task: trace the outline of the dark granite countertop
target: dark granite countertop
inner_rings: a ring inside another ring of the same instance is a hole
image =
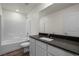
[[[48,44],[56,47],[70,52],[75,54],[79,55],[79,42],[72,41],[64,39],[56,38],[55,37],[53,41],[47,41],[40,39],[40,36],[38,35],[32,35],[34,36],[29,36],[32,38],[40,41]]]

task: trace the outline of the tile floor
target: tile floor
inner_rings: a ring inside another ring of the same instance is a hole
[[[29,52],[24,53],[23,50],[23,48],[19,49],[18,49],[14,51],[1,55],[2,56],[29,56]]]

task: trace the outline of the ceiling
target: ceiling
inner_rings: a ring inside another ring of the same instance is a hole
[[[1,6],[2,4],[2,9],[11,11],[16,12],[16,9],[18,9],[20,13],[28,13],[35,7],[41,4],[39,3],[2,3]]]
[[[17,8],[19,11],[18,11],[19,13],[25,13],[25,14],[28,14],[29,12],[32,11],[33,9],[36,8],[36,7],[41,5],[42,8],[43,8],[40,13],[43,13],[40,15],[43,16],[49,14],[71,6],[75,4],[75,3],[53,3],[53,4],[51,4],[49,3],[49,4],[46,3],[45,5],[44,3],[1,3],[2,7],[3,10],[9,10],[10,11],[16,12]],[[49,5],[50,5],[50,6]],[[49,7],[48,6],[49,6]],[[44,8],[45,7],[45,8]],[[41,8],[40,9],[41,9]]]
[[[40,12],[41,16],[45,16],[52,13],[59,11],[66,8],[70,7],[74,5],[76,5],[76,3],[55,3],[51,5],[45,9],[41,11]]]

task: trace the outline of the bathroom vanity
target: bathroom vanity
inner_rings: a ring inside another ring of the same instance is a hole
[[[56,37],[52,38],[55,40],[49,41],[48,41],[40,39],[40,36],[38,35],[32,35],[34,36],[30,36],[30,44],[31,42],[30,47],[30,55],[33,56],[75,56],[79,55],[79,43],[74,41],[67,40],[58,38],[54,38]]]

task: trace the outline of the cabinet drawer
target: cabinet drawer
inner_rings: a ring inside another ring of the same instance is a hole
[[[46,44],[40,41],[37,41],[36,39],[36,45],[44,49],[46,49]]]
[[[74,56],[76,54],[73,54],[64,50],[58,48],[53,46],[48,45],[48,52],[56,56]]]

